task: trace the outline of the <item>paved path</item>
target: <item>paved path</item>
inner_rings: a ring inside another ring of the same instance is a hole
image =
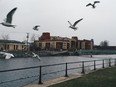
[[[61,77],[51,80],[49,80],[42,83],[44,84],[30,84],[22,87],[45,87],[55,84],[63,82],[69,80],[83,76],[81,75],[83,74],[76,73],[74,74],[72,74],[67,77]]]

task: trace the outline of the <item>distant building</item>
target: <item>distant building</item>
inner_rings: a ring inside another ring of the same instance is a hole
[[[114,50],[115,51],[116,50],[116,46],[105,46],[95,45],[94,48],[96,50]]]
[[[0,51],[4,51],[2,50],[9,51],[13,51],[22,50],[26,50],[27,45],[26,47],[25,43],[19,41],[13,40],[0,40]]]
[[[78,40],[78,39],[77,35],[75,38],[74,36],[71,38],[56,36],[50,36],[50,33],[49,32],[45,32],[41,35],[43,36],[40,36],[39,40],[35,40],[34,42],[38,48],[40,48],[42,50],[73,50],[88,49],[93,49],[94,43],[93,39],[89,40],[84,40],[86,39],[82,40]]]

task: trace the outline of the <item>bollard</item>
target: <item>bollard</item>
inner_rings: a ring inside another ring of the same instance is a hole
[[[40,66],[39,78],[39,80],[38,84],[43,84],[42,81],[41,76],[42,76],[41,72],[42,70],[42,66]]]
[[[104,65],[104,58],[103,60],[103,67],[101,68],[105,68]]]
[[[82,61],[82,73],[85,74],[84,65],[84,61]]]
[[[111,67],[111,59],[109,59],[109,67]]]
[[[96,70],[96,61],[94,59],[94,70]]]
[[[68,77],[68,73],[67,62],[66,64],[65,75],[65,77]]]

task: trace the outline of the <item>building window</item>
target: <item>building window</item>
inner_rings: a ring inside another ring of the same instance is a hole
[[[46,47],[44,48],[49,49],[50,49],[50,43],[46,43]]]
[[[24,48],[23,44],[22,46],[22,50]]]
[[[63,48],[63,43],[61,42],[56,42],[56,49],[59,50]]]
[[[16,45],[16,50],[18,50],[18,45]]]
[[[14,51],[15,49],[15,44],[14,46]]]
[[[39,43],[39,47],[42,47],[42,43]]]
[[[7,45],[7,49],[9,50],[9,45]]]

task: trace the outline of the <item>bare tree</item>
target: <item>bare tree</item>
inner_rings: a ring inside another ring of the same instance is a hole
[[[100,42],[100,46],[105,46],[103,47],[109,46],[109,41],[105,40],[106,41],[102,41]]]
[[[1,36],[3,40],[8,40],[9,39],[9,35],[8,34],[5,34],[1,35]]]
[[[36,34],[32,34],[31,38],[30,36],[30,41],[33,42],[34,42],[36,36],[34,35]]]

